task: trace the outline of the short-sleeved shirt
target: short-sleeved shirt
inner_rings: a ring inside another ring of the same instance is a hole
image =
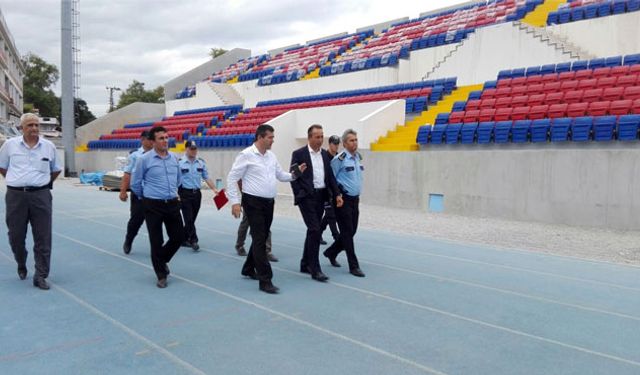
[[[56,155],[56,149],[53,143],[39,136],[38,143],[31,149],[24,141],[23,137],[15,137],[6,141],[0,149],[0,168],[7,170],[6,177],[6,182],[8,186],[17,187],[39,187],[47,185],[51,179],[51,173],[60,172],[61,168],[58,163]]]
[[[351,196],[359,196],[361,192],[362,182],[362,178],[364,167],[361,162],[362,159],[359,153],[351,154],[344,150],[332,159],[331,164],[332,169],[339,187],[344,194]]]
[[[144,147],[140,147],[140,148],[130,153],[127,160],[127,164],[124,169],[124,172],[130,174],[134,171],[136,160],[145,153]]]
[[[206,164],[203,159],[199,158],[192,160],[185,156],[179,160],[179,164],[182,177],[182,187],[186,189],[200,189],[202,180],[207,180],[209,176]]]
[[[156,151],[152,149],[141,156],[136,163],[132,176],[131,190],[139,197],[154,199],[175,199],[178,195],[177,190],[181,182],[181,175],[177,157],[173,154],[169,152],[166,156],[162,157]]]

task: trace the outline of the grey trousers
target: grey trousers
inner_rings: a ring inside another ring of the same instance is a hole
[[[239,226],[235,248],[237,250],[244,247],[244,245],[249,227],[249,221],[247,215],[243,214],[241,222]],[[272,244],[271,241],[271,233],[270,230],[266,242],[266,249],[267,253],[271,253]]]
[[[50,266],[52,235],[52,196],[49,189],[27,192],[12,190],[8,190],[5,196],[6,210],[6,219],[9,241],[18,267],[26,269],[27,252],[25,243],[28,225],[31,225],[34,246],[33,250],[35,261],[35,268],[34,279],[47,278],[49,274]]]

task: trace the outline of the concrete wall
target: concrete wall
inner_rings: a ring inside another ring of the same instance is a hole
[[[201,108],[220,106],[224,106],[226,105],[211,87],[208,81],[203,82],[198,82],[196,85],[196,94],[190,98],[169,100],[165,102],[165,110],[167,116],[171,116],[174,112],[178,111]]]
[[[612,144],[576,144],[540,146],[534,145],[497,147],[459,146],[431,147],[425,151],[410,153],[373,153],[365,151],[364,163],[366,172],[363,201],[372,204],[382,204],[394,207],[427,209],[429,194],[444,194],[444,212],[466,216],[496,217],[527,221],[629,230],[640,230],[640,191],[636,183],[640,175],[640,155],[636,145]]]
[[[76,129],[76,145],[86,144],[91,140],[97,140],[101,134],[109,134],[112,130],[123,127],[126,123],[135,123],[160,120],[165,115],[165,105],[161,104],[143,103],[137,102],[107,114],[83,126]]]
[[[165,102],[174,99],[177,92],[188,86],[192,85],[205,79],[210,75],[225,68],[239,60],[247,58],[251,56],[251,51],[247,49],[235,48],[214,59],[212,59],[185,73],[169,81],[164,85],[165,93]]]
[[[584,50],[598,57],[605,57],[619,55],[640,53],[640,47],[640,12],[629,13],[575,22],[559,25],[548,26],[548,29],[554,34],[567,39],[574,44]]]

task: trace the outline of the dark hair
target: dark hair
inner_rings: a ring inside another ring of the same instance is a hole
[[[329,139],[328,142],[332,144],[339,145],[340,143],[340,137],[336,135],[332,135]]]
[[[274,132],[274,129],[271,125],[267,124],[262,124],[257,127],[255,135],[255,140],[259,139],[257,138],[265,137],[267,132]]]
[[[149,131],[148,138],[151,140],[155,141],[155,134],[161,132],[167,132],[166,128],[165,128],[161,126],[157,126],[159,127],[154,127]]]
[[[143,130],[140,135],[141,138],[148,138],[149,136],[149,130]]]
[[[310,138],[312,133],[314,129],[318,129],[322,130],[323,129],[321,125],[317,124],[314,124],[309,127],[307,132],[308,134],[308,138]]]

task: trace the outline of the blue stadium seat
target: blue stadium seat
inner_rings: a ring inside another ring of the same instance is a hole
[[[457,144],[459,141],[460,134],[461,130],[463,124],[460,123],[456,124],[448,124],[445,131],[445,143],[448,144]]]
[[[624,56],[624,65],[631,65],[640,64],[640,54],[630,54],[632,55],[628,55]]]
[[[451,111],[454,112],[464,111],[466,106],[467,101],[456,101],[454,103]],[[441,114],[437,115],[440,116],[440,115]],[[448,119],[448,116],[447,117]],[[436,118],[437,120],[437,117]]]
[[[443,142],[444,134],[446,130],[447,126],[447,124],[437,124],[432,127],[431,132],[431,143],[434,144],[442,144]]]
[[[605,3],[598,4],[597,7],[597,16],[600,17],[609,16],[611,13],[611,3],[609,2],[603,2]]]
[[[516,68],[518,69],[513,69],[511,72],[511,78],[521,77],[525,77],[525,68]]]
[[[494,121],[488,122],[481,122],[479,123],[476,131],[477,135],[477,144],[487,144],[491,142],[493,137],[494,125]]]
[[[561,142],[569,140],[569,132],[572,122],[572,118],[553,118],[550,134],[550,138],[551,142]]]
[[[624,115],[619,117],[618,123],[618,127],[617,132],[618,140],[625,141],[634,141],[638,139],[638,132],[640,128],[640,115]]]
[[[556,68],[556,65],[554,64],[545,64],[547,65],[542,65],[540,68],[540,74],[544,75],[545,74],[554,73]]]
[[[622,64],[622,56],[612,56],[614,57],[609,57],[605,59],[605,65],[606,67],[610,67],[621,66]]]
[[[513,122],[511,131],[512,137],[512,142],[517,143],[524,143],[528,142],[529,136],[529,131],[531,123],[531,120],[518,120]]]
[[[627,12],[632,12],[640,10],[640,0],[628,0],[627,3]]]
[[[526,76],[539,75],[540,73],[540,66],[534,66],[526,68]]]
[[[500,72],[499,70],[498,77],[496,78],[500,79],[507,78],[512,78],[511,73],[513,71],[509,70],[501,70]]]
[[[482,94],[482,90],[477,90],[479,91],[474,91],[470,92],[468,99],[469,100],[475,100],[480,99]]]
[[[555,71],[557,73],[567,72],[571,70],[571,62],[567,62],[563,63],[560,63],[556,64]]]
[[[551,25],[559,23],[558,22],[558,13],[556,12],[551,12],[548,14],[547,21],[547,25]]]
[[[571,126],[571,140],[580,142],[589,140],[593,125],[593,117],[589,116],[575,118]]]
[[[614,0],[613,2],[612,9],[612,13],[615,14],[621,14],[626,12],[626,0]]]
[[[436,116],[435,124],[439,125],[443,124],[447,124],[449,119],[449,113],[441,113]]]
[[[549,131],[551,124],[551,119],[539,119],[531,122],[530,129],[531,141],[532,143],[547,142],[548,138]]]
[[[499,121],[495,123],[494,130],[494,143],[508,143],[510,139],[511,130],[512,126],[512,121]]]
[[[596,141],[610,141],[614,139],[614,131],[616,124],[617,116],[600,116],[595,118],[593,127],[594,139]]]
[[[417,97],[419,98],[415,98],[413,112],[417,112],[418,113],[422,112],[426,109],[427,101],[427,97]]]
[[[559,24],[568,23],[571,19],[571,11],[568,9],[560,9],[562,10],[558,10],[557,15],[558,22]]]
[[[574,71],[585,70],[588,68],[589,62],[590,61],[584,60],[578,60],[580,61],[575,61],[572,63],[571,70]]]
[[[416,139],[416,143],[423,145],[426,145],[429,141],[429,136],[431,132],[432,127],[429,125],[424,125],[419,128],[418,133]]]
[[[583,20],[585,17],[584,11],[582,7],[578,7],[571,9],[570,13],[571,15],[571,21],[576,21]]]
[[[477,129],[478,127],[478,123],[474,122],[472,123],[466,123],[462,124],[461,132],[460,141],[463,144],[470,144],[474,143],[475,138]]]
[[[496,88],[497,84],[497,81],[493,80],[495,81],[486,81],[483,86],[483,89]]]
[[[590,4],[592,5],[585,6],[584,9],[584,18],[586,19],[590,19],[598,17],[597,13],[599,5],[597,4]]]
[[[596,58],[591,60],[590,59],[588,67],[589,69],[593,69],[605,67],[605,58]]]

